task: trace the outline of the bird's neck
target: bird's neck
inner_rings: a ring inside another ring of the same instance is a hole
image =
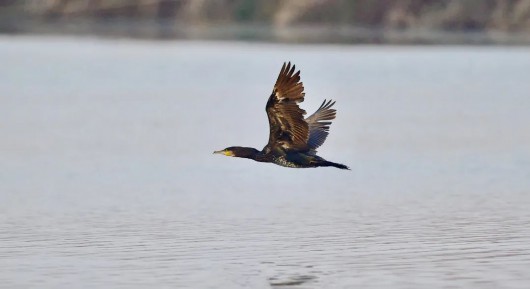
[[[256,160],[257,157],[260,152],[257,149],[248,147],[239,147],[235,155],[236,157],[245,158]]]

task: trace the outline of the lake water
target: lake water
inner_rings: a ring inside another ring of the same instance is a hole
[[[212,42],[160,42],[66,38],[8,37],[0,37],[0,288],[436,288],[530,288],[530,48],[482,47],[409,47],[280,45]],[[326,143],[318,152],[322,157],[351,166],[351,172],[332,168],[293,169],[211,154],[215,150],[234,145],[263,147],[268,139],[268,122],[263,108],[283,61],[291,60],[301,69],[307,97],[302,106],[311,114],[325,97],[337,100],[338,114]]]

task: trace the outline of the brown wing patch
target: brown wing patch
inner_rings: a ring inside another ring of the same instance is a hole
[[[303,102],[305,94],[303,84],[300,80],[300,71],[295,73],[295,65],[291,66],[290,62],[287,64],[284,63],[280,72],[272,93],[267,103],[266,109],[269,120],[270,130],[269,142],[267,146],[272,147],[279,146],[287,150],[301,150],[306,149],[309,133],[308,123],[304,120],[305,111],[298,106],[298,103]]]

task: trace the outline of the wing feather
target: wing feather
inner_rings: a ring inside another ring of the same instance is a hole
[[[303,150],[307,148],[307,143],[309,136],[309,128],[308,124],[304,119],[305,111],[298,106],[298,103],[303,102],[305,96],[303,83],[300,80],[300,70],[295,73],[296,67],[290,63],[284,63],[282,67],[266,106],[266,110],[269,120],[270,130],[269,141],[267,145],[270,148],[279,146],[285,150]]]
[[[309,132],[308,142],[307,144],[309,149],[314,151],[324,143],[329,133],[331,122],[336,116],[336,110],[331,108],[335,103],[334,101],[330,100],[328,101],[324,100],[320,107],[310,116],[306,120],[307,124],[308,122]]]

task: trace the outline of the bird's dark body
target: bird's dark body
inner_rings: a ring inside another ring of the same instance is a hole
[[[332,107],[334,102],[325,100],[316,112],[307,118],[303,118],[306,112],[297,105],[303,101],[305,96],[303,84],[300,80],[300,71],[295,73],[295,67],[284,63],[273,90],[266,104],[266,111],[269,121],[270,132],[268,144],[260,152],[256,149],[247,147],[229,147],[221,151],[214,152],[236,157],[252,159],[259,162],[266,162],[290,168],[309,168],[330,166],[342,169],[349,169],[344,165],[328,161],[316,155],[316,149],[323,144],[329,132],[329,126],[335,117],[336,111]]]
[[[293,168],[306,168],[311,167],[311,162],[306,158],[300,154],[298,153],[294,153],[283,156],[275,156],[273,159],[273,163],[281,166]]]
[[[285,152],[277,149],[268,153],[262,153],[267,150],[265,149],[257,155],[255,160],[265,162],[270,162],[280,166],[294,168],[303,168],[316,167],[315,162],[316,158],[305,154],[300,152]]]
[[[238,157],[251,159],[260,162],[273,163],[280,166],[292,168],[305,168],[328,167],[328,166],[335,167],[342,169],[348,169],[348,167],[341,164],[328,161],[316,155],[312,155],[310,151],[302,152],[285,152],[278,148],[271,149],[266,147],[261,151],[259,151],[253,148],[245,147],[230,147],[226,149],[230,151]]]

